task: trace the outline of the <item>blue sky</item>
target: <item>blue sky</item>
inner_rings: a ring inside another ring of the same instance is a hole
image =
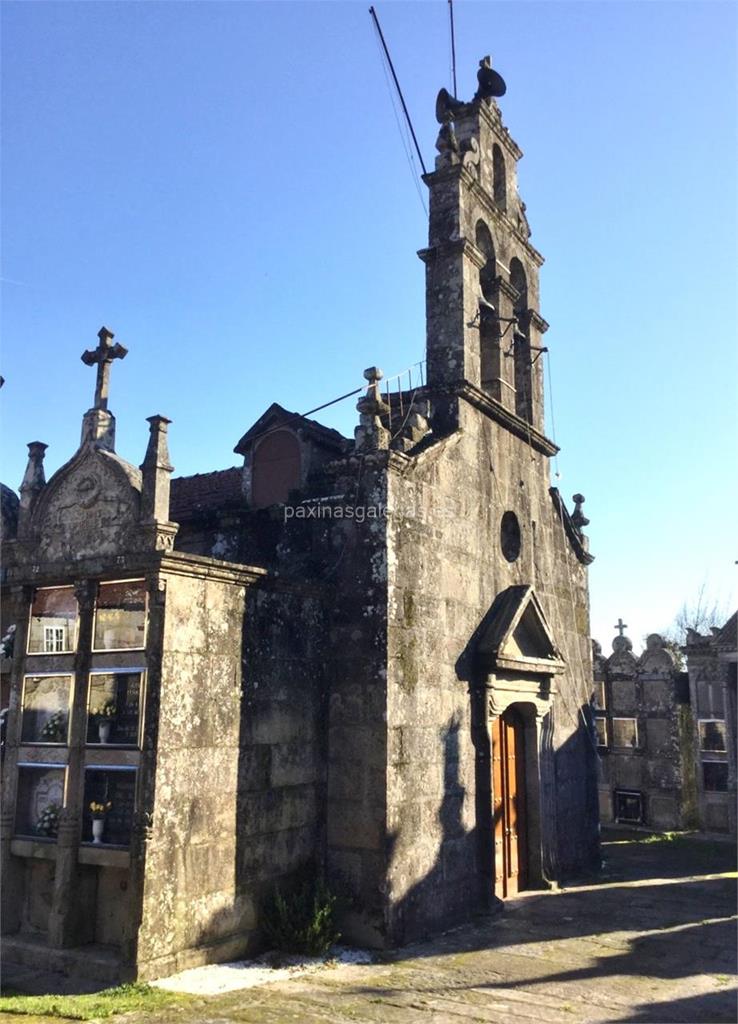
[[[3,479],[16,488],[23,474],[27,441],[46,440],[49,473],[76,449],[81,415],[91,402],[95,376],[78,358],[104,322],[131,351],[112,371],[111,407],[118,419],[118,450],[136,464],[143,457],[150,414],[170,416],[172,457],[179,475],[234,465],[234,443],[272,400],[302,412],[360,384],[363,367],[378,363],[391,375],[424,355],[424,277],[415,252],[427,242],[426,220],[396,124],[366,3],[5,2],[3,25]],[[488,52],[509,85],[501,106],[506,123],[525,153],[518,172],[536,247],[546,255],[540,288],[548,332],[562,492],[584,491],[591,523],[593,632],[607,648],[621,614],[634,641],[665,626],[705,581],[714,593],[735,606],[736,408],[736,6],[718,2],[457,2],[456,15],[459,95],[472,96],[478,59]],[[427,165],[433,165],[436,90],[450,84],[447,3],[377,3]],[[353,399],[326,412],[322,420],[350,434],[356,419]]]

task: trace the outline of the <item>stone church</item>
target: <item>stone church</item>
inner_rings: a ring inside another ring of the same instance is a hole
[[[94,405],[83,417],[80,448],[47,482],[42,442],[32,442],[19,497],[4,492],[6,622],[13,633],[2,815],[3,924],[7,957],[100,977],[149,979],[202,963],[236,958],[257,948],[263,896],[307,862],[315,862],[344,903],[340,928],[346,940],[375,947],[404,943],[494,909],[519,890],[544,887],[598,863],[596,747],[590,714],[592,675],[587,572],[590,561],[580,494],[571,513],[549,477],[555,446],[545,434],[539,272],[544,259],[534,247],[515,175],[521,152],[502,121],[489,61],[484,59],[476,96],[466,104],[440,93],[437,166],[425,179],[430,195],[429,240],[420,253],[427,279],[427,373],[410,387],[385,390],[380,369],[368,369],[353,439],[273,403],[234,445],[242,467],[172,479],[166,417],[150,416],[148,444],[139,468],[115,451],[115,418],[108,407],[111,369],[127,352],[104,327],[97,346],[81,357],[98,373]]]

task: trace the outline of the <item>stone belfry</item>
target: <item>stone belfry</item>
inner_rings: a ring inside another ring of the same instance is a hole
[[[433,388],[456,388],[462,384],[482,392],[503,408],[497,411],[519,432],[543,433],[543,386],[541,336],[548,326],[539,313],[538,271],[544,259],[531,244],[525,206],[518,193],[516,167],[522,153],[503,124],[496,100],[506,89],[487,56],[480,62],[478,91],[470,103],[459,102],[442,89],[437,100],[436,115],[441,127],[436,145],[438,152],[435,171],[424,177],[430,191],[429,246],[418,254],[426,265],[428,383]]]

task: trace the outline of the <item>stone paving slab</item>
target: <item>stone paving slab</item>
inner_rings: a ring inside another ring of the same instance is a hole
[[[605,842],[606,871],[599,882],[567,888],[557,893],[526,894],[508,903],[504,914],[389,954],[376,964],[327,967],[318,972],[153,1013],[133,1013],[117,1019],[122,1024],[347,1024],[614,1024],[734,1024],[738,1018],[735,981],[736,955],[735,846],[692,840],[630,844],[620,842]],[[32,1024],[31,1018],[0,1015],[0,1024]]]

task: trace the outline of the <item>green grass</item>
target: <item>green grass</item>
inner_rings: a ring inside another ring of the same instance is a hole
[[[675,832],[665,832],[663,833],[652,834],[640,839],[632,840],[636,842],[645,844],[667,842],[672,842],[684,838],[684,834]]]
[[[105,1018],[116,1014],[140,1010],[155,1010],[189,1001],[192,997],[169,992],[140,983],[132,983],[90,994],[74,995],[53,995],[33,996],[12,994],[0,996],[0,1013],[10,1013],[53,1017],[82,1021]]]

